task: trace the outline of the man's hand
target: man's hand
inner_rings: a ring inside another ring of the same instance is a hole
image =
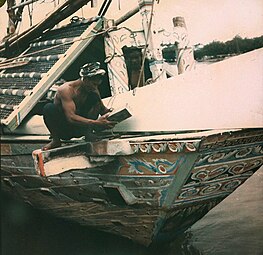
[[[110,113],[106,113],[108,114],[105,114],[96,120],[96,127],[95,129],[97,130],[112,129],[117,123],[118,122],[110,121],[107,119]]]

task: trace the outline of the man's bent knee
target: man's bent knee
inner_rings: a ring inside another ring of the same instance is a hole
[[[58,110],[56,105],[53,103],[47,103],[43,108],[43,115],[46,116],[53,115],[51,114],[57,113]]]

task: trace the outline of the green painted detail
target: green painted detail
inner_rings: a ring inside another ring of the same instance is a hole
[[[173,202],[179,194],[183,186],[189,177],[190,175],[195,162],[199,154],[198,152],[193,152],[191,153],[183,154],[181,158],[181,163],[176,173],[170,186],[167,190],[166,198],[165,198],[163,203],[162,205],[163,209],[160,214],[160,216],[156,223],[153,235],[153,241],[155,237],[156,237],[166,220],[166,213],[165,209],[166,209],[170,208],[173,203]]]

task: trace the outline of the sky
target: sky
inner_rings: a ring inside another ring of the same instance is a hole
[[[249,38],[257,37],[263,35],[263,0],[159,0],[159,4],[155,0],[155,6],[156,24],[167,29],[172,29],[172,18],[176,16],[182,16],[185,18],[189,34],[192,44],[206,44],[213,41],[225,41],[230,40],[237,35]],[[110,8],[107,13],[106,17],[113,18],[118,18],[131,9],[137,6],[138,0],[113,0]],[[33,5],[34,10],[33,15],[33,21],[37,22],[45,18],[45,16],[56,4],[49,0],[49,4],[42,3]],[[4,38],[7,24],[6,4],[0,10],[0,38]],[[97,14],[99,7],[91,9],[89,3],[78,12],[78,16],[82,16],[89,17]],[[18,29],[22,32],[28,25],[28,10],[25,8],[23,20],[24,22]],[[140,19],[136,18],[128,24],[140,27]],[[96,0],[100,3],[104,2],[101,0]]]

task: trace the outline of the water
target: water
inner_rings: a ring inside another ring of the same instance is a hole
[[[1,245],[2,255],[34,254],[41,255],[107,255],[151,255],[185,255],[189,254],[218,255],[263,255],[263,195],[262,191],[263,177],[263,166],[242,186],[220,204],[208,213],[203,219],[198,222],[183,236],[179,240],[174,242],[168,247],[164,247],[157,249],[148,249],[123,238],[99,232],[49,216],[11,199],[5,195],[2,196],[1,217]]]

